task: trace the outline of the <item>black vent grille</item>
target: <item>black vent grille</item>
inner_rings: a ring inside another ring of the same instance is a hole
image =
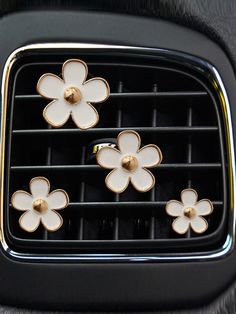
[[[7,137],[7,159],[8,178],[5,188],[5,232],[7,240],[16,251],[31,253],[141,253],[196,253],[209,251],[217,248],[224,239],[227,223],[227,207],[224,150],[224,133],[221,127],[221,113],[216,96],[209,82],[186,64],[180,65],[176,62],[165,60],[157,56],[104,51],[102,52],[45,50],[41,52],[27,54],[18,59],[11,71],[7,120],[9,133]],[[36,94],[36,82],[42,74],[49,72],[60,75],[62,63],[69,58],[79,58],[88,63],[90,77],[101,76],[109,82],[111,89],[111,97],[99,108],[100,122],[95,128],[85,131],[77,130],[71,121],[59,129],[49,128],[42,116],[42,112],[48,101]],[[104,179],[108,172],[88,160],[88,146],[94,141],[106,138],[116,138],[119,132],[126,129],[136,130],[141,136],[143,144],[155,143],[161,148],[163,155],[163,163],[153,172],[157,180],[156,186],[148,193],[138,193],[130,187],[124,193],[117,195],[105,188]],[[45,231],[42,226],[34,233],[28,233],[20,229],[18,222],[21,213],[10,207],[10,196],[18,189],[28,190],[28,183],[34,176],[45,176],[50,180],[52,189],[63,188],[69,193],[70,205],[61,212],[64,219],[64,225],[59,231],[52,233]],[[214,205],[214,213],[207,218],[209,225],[207,232],[201,236],[191,233],[186,236],[180,236],[173,232],[171,227],[172,219],[165,214],[165,203],[171,199],[179,199],[181,190],[190,186],[197,190],[200,198],[210,198]]]

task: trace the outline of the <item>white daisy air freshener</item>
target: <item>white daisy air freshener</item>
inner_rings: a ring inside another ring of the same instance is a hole
[[[179,234],[185,234],[191,227],[194,232],[201,234],[205,232],[208,228],[208,224],[206,220],[202,216],[210,215],[213,211],[213,205],[211,201],[207,199],[203,199],[198,201],[198,196],[197,192],[193,189],[186,189],[181,192],[181,202],[174,200],[170,200],[166,205],[166,210],[167,214],[173,217],[178,217],[172,222],[172,227],[175,232]]]
[[[117,138],[117,143],[118,149],[109,146],[101,148],[96,155],[97,163],[102,167],[108,169],[113,169],[107,176],[105,180],[106,186],[112,191],[116,193],[120,193],[126,190],[130,182],[137,191],[142,192],[148,192],[155,184],[155,177],[147,168],[157,167],[162,162],[162,154],[160,148],[153,144],[147,145],[141,148],[141,140],[139,134],[131,129],[120,133]]]
[[[47,231],[55,231],[59,229],[63,224],[63,220],[60,214],[55,211],[68,207],[69,199],[67,194],[64,190],[60,189],[55,190],[50,193],[50,182],[46,178],[42,177],[36,177],[31,180],[29,185],[31,194],[25,191],[21,190],[16,191],[12,196],[11,200],[12,206],[16,209],[20,211],[26,211],[21,216],[19,220],[19,224],[22,229],[28,232],[33,232],[39,227],[40,221]]]
[[[110,91],[109,84],[105,79],[98,77],[92,78],[86,81],[88,70],[86,63],[81,60],[75,59],[69,59],[62,65],[62,78],[59,77],[51,73],[47,73],[41,76],[37,84],[37,92],[44,97],[53,100],[44,108],[43,115],[48,124],[54,127],[61,127],[66,123],[70,116],[78,128],[83,129],[93,128],[99,122],[99,116],[97,111],[91,104],[104,102],[109,97]]]

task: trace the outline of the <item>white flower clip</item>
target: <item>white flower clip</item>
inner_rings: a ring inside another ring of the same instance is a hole
[[[59,214],[54,210],[59,210],[67,207],[69,202],[69,198],[67,194],[64,190],[60,189],[54,190],[49,195],[50,189],[50,182],[46,178],[42,177],[36,177],[31,180],[29,185],[31,194],[25,191],[21,190],[17,191],[12,195],[11,202],[13,207],[18,210],[23,211],[27,211],[20,217],[19,222],[21,228],[28,232],[34,232],[38,227],[41,221],[46,229],[50,231],[55,231],[59,229],[63,224],[63,220],[60,214]]]
[[[75,59],[70,59],[65,62],[62,67],[62,79],[54,74],[48,73],[41,76],[37,84],[37,92],[46,98],[55,99],[46,106],[43,112],[43,116],[48,123],[54,127],[60,127],[64,125],[71,115],[74,122],[79,129],[87,129],[96,125],[100,119],[97,110],[90,103],[99,103],[104,101],[109,97],[110,89],[107,81],[103,78],[97,77],[85,81],[88,74],[88,69],[86,63],[81,60]]]
[[[161,163],[162,159],[162,155],[160,150],[157,146],[152,144],[144,146],[140,150],[141,140],[139,135],[137,132],[130,130],[120,132],[117,138],[117,143],[118,149],[111,147],[102,147],[98,152],[96,156],[97,162],[102,168],[115,169],[106,176],[105,183],[109,189],[116,193],[121,193],[127,188],[130,181],[136,190],[142,192],[146,192],[152,188],[155,184],[155,177],[147,168],[155,167]]]
[[[197,202],[198,196],[197,192],[193,189],[186,189],[181,192],[181,198],[182,202],[174,200],[170,200],[166,205],[166,210],[167,214],[174,217],[178,217],[172,222],[172,227],[174,231],[180,234],[185,234],[190,227],[197,233],[202,233],[206,231],[208,227],[207,221],[201,216],[205,216],[211,214],[213,210],[213,205],[211,201],[207,199],[203,199]]]

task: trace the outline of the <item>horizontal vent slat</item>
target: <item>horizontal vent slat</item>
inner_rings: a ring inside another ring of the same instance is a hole
[[[100,208],[107,209],[115,210],[118,208],[134,208],[134,209],[138,207],[148,208],[152,208],[153,209],[162,207],[166,205],[168,201],[158,201],[152,202],[154,201],[149,201],[143,202],[139,201],[131,202],[133,201],[125,202],[119,201],[121,202],[71,202],[68,204],[68,208],[75,210],[77,209],[75,208],[84,209],[95,209],[99,211]],[[224,202],[220,201],[212,201],[213,205],[216,206],[222,206]]]
[[[152,201],[142,202],[138,201],[134,202],[125,202],[119,201],[121,202],[86,202],[82,203],[76,202],[70,203],[69,206],[76,209],[78,207],[83,208],[93,208],[95,209],[100,207],[104,208],[115,209],[120,207],[124,207],[135,208],[138,206],[147,208],[151,207],[152,208],[165,206],[167,203],[167,201],[160,201],[150,202]],[[214,206],[222,206],[224,202],[218,201],[214,201],[212,202]]]
[[[137,131],[141,134],[146,133],[180,133],[210,133],[218,131],[218,127],[214,126],[195,126],[191,127],[154,127],[156,128],[148,127],[130,127],[130,129]],[[78,129],[66,129],[60,128],[62,129],[37,129],[13,130],[13,135],[50,135],[75,134],[79,133],[84,135],[85,133],[83,130]],[[129,129],[120,127],[121,128],[95,128],[87,130],[85,134],[100,134],[109,135],[116,134],[120,132]]]
[[[168,92],[142,92],[124,93],[126,92],[120,93],[110,93],[110,99],[133,98],[161,98],[170,97],[168,98],[175,97],[205,97],[209,95],[206,92],[202,91],[185,91],[177,92],[172,91]],[[14,100],[36,100],[43,99],[42,96],[38,95],[16,95]]]
[[[96,165],[52,165],[48,166],[47,165],[43,166],[12,166],[11,169],[13,171],[24,171],[45,170],[53,171],[55,170],[60,171],[65,170],[72,171],[76,170],[77,171],[105,171],[100,166]],[[173,164],[160,164],[157,168],[153,168],[152,171],[165,170],[182,170],[184,169],[189,170],[187,169],[196,170],[206,170],[204,169],[213,170],[222,168],[220,163],[190,163],[192,164],[184,163],[175,164],[171,163]]]

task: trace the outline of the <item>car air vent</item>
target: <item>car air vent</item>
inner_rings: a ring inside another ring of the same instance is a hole
[[[127,49],[105,49],[47,48],[30,49],[19,53],[10,70],[9,79],[6,118],[5,165],[4,206],[4,236],[8,247],[19,254],[37,256],[71,256],[75,255],[112,256],[184,256],[205,254],[220,249],[226,238],[228,227],[229,192],[226,146],[226,137],[222,110],[219,98],[212,82],[205,75],[203,63],[192,65],[189,58],[183,56],[178,59],[174,53],[160,51]],[[60,75],[62,64],[71,57],[83,60],[89,65],[89,78],[99,76],[105,78],[110,84],[111,94],[108,100],[97,107],[101,119],[98,125],[88,130],[79,130],[70,120],[61,128],[52,128],[43,120],[42,111],[49,101],[41,97],[36,91],[37,81],[41,75],[48,72]],[[120,132],[129,129],[135,130],[141,135],[143,145],[151,143],[158,145],[163,152],[163,162],[159,167],[153,170],[157,183],[151,191],[141,194],[130,187],[123,193],[116,194],[108,190],[103,181],[108,171],[99,167],[94,160],[90,158],[91,145],[96,142],[113,141]],[[44,176],[50,180],[52,190],[59,188],[66,190],[70,198],[69,206],[60,212],[65,220],[63,225],[57,232],[47,232],[41,225],[34,233],[27,233],[19,227],[18,220],[22,213],[11,207],[11,195],[17,190],[29,190],[29,180],[37,176]],[[171,199],[179,200],[181,191],[190,187],[198,191],[199,199],[208,198],[213,202],[214,212],[206,218],[209,226],[207,231],[200,235],[193,232],[182,235],[175,233],[171,227],[173,218],[166,214],[165,205]]]

